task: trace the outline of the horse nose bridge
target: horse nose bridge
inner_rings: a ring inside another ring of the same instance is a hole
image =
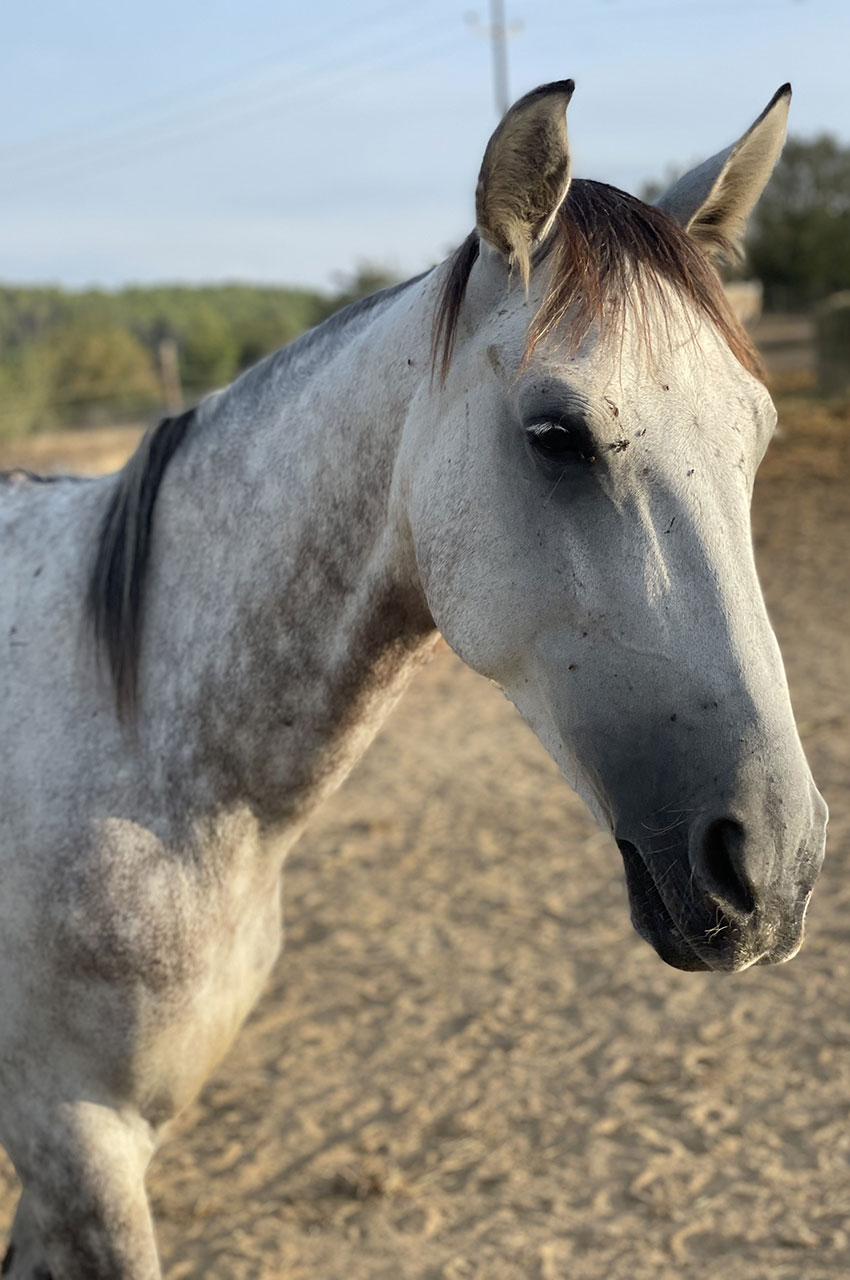
[[[667,658],[668,678],[686,683],[746,683],[755,688],[766,688],[777,680],[784,684],[782,661],[767,613],[753,555],[748,510],[728,511],[724,522],[708,516],[706,506],[714,513],[723,509],[723,503],[696,505],[670,499],[647,517],[644,512],[629,533],[629,550],[622,555],[627,571],[621,584],[622,609],[611,609],[612,637],[625,653],[641,648],[653,649]]]
[[[616,536],[622,561],[629,566],[631,586],[639,591],[644,581],[652,585],[665,582],[671,603],[690,609],[702,600],[711,608],[713,599],[746,596],[759,589],[752,544],[749,501],[743,493],[720,483],[692,482],[686,487],[658,475],[650,489],[632,487],[618,508],[619,518]],[[634,484],[645,483],[643,475],[632,477]]]
[[[630,564],[620,599],[603,602],[586,613],[591,626],[584,632],[594,667],[609,686],[629,693],[630,701],[658,705],[671,702],[671,714],[684,714],[711,706],[757,706],[759,716],[768,705],[790,716],[783,663],[753,566],[743,562],[737,569],[709,567],[702,563],[691,573],[674,575],[667,564],[666,586],[643,565]]]

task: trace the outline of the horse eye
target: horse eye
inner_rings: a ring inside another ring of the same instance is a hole
[[[597,461],[592,441],[584,424],[572,424],[548,420],[530,423],[525,429],[532,450],[544,460],[567,463],[576,462],[591,463]]]

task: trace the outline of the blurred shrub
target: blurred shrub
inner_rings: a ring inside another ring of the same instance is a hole
[[[77,419],[97,406],[102,415],[124,417],[148,412],[159,403],[160,389],[151,354],[133,333],[120,324],[89,321],[81,324],[68,323],[51,336],[50,343],[41,343],[42,362],[49,378],[51,408],[57,419]]]
[[[831,293],[850,288],[850,146],[843,146],[832,136],[824,135],[811,140],[789,137],[772,178],[756,210],[748,242],[748,255],[753,269],[764,285],[766,304],[773,309],[795,310],[808,308]]]
[[[0,365],[0,435],[5,436],[30,432],[48,423],[51,391],[49,361],[39,345],[29,348],[15,348]]]
[[[239,345],[229,322],[223,313],[208,303],[197,308],[178,341],[180,356],[180,368],[185,388],[189,392],[203,393],[230,381],[238,370]]]

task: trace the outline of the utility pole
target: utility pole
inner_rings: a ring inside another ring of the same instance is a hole
[[[157,355],[164,406],[168,412],[173,414],[181,412],[183,407],[183,394],[180,374],[178,345],[174,337],[162,337],[157,345]]]
[[[467,24],[479,34],[488,36],[491,42],[494,96],[497,113],[501,119],[510,107],[508,77],[507,38],[522,31],[522,22],[507,24],[505,18],[504,0],[490,0],[490,23],[483,23],[475,12],[466,15]]]
[[[507,36],[505,24],[504,0],[491,0],[490,8],[491,14],[490,28],[493,60],[493,79],[496,110],[501,118],[507,112],[509,105],[507,46]]]

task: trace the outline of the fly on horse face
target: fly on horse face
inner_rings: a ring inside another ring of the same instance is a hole
[[[634,926],[672,966],[729,971],[789,959],[801,945],[805,909],[823,856],[826,813],[799,744],[781,660],[756,578],[748,520],[754,475],[776,421],[754,351],[728,309],[713,259],[734,252],[781,149],[791,91],[785,85],[742,139],[679,180],[655,208],[598,182],[571,180],[565,113],[574,85],[566,80],[532,91],[508,112],[486,148],[476,194],[477,227],[454,256],[428,274],[350,307],[183,415],[160,423],[117,476],[46,484],[17,473],[2,486],[4,664],[0,884],[0,1134],[24,1186],[3,1271],[14,1280],[152,1280],[161,1275],[143,1177],[167,1124],[195,1096],[258,997],[281,944],[279,879],[285,855],[315,809],[357,760],[439,631],[465,662],[500,685],[623,852]]]

